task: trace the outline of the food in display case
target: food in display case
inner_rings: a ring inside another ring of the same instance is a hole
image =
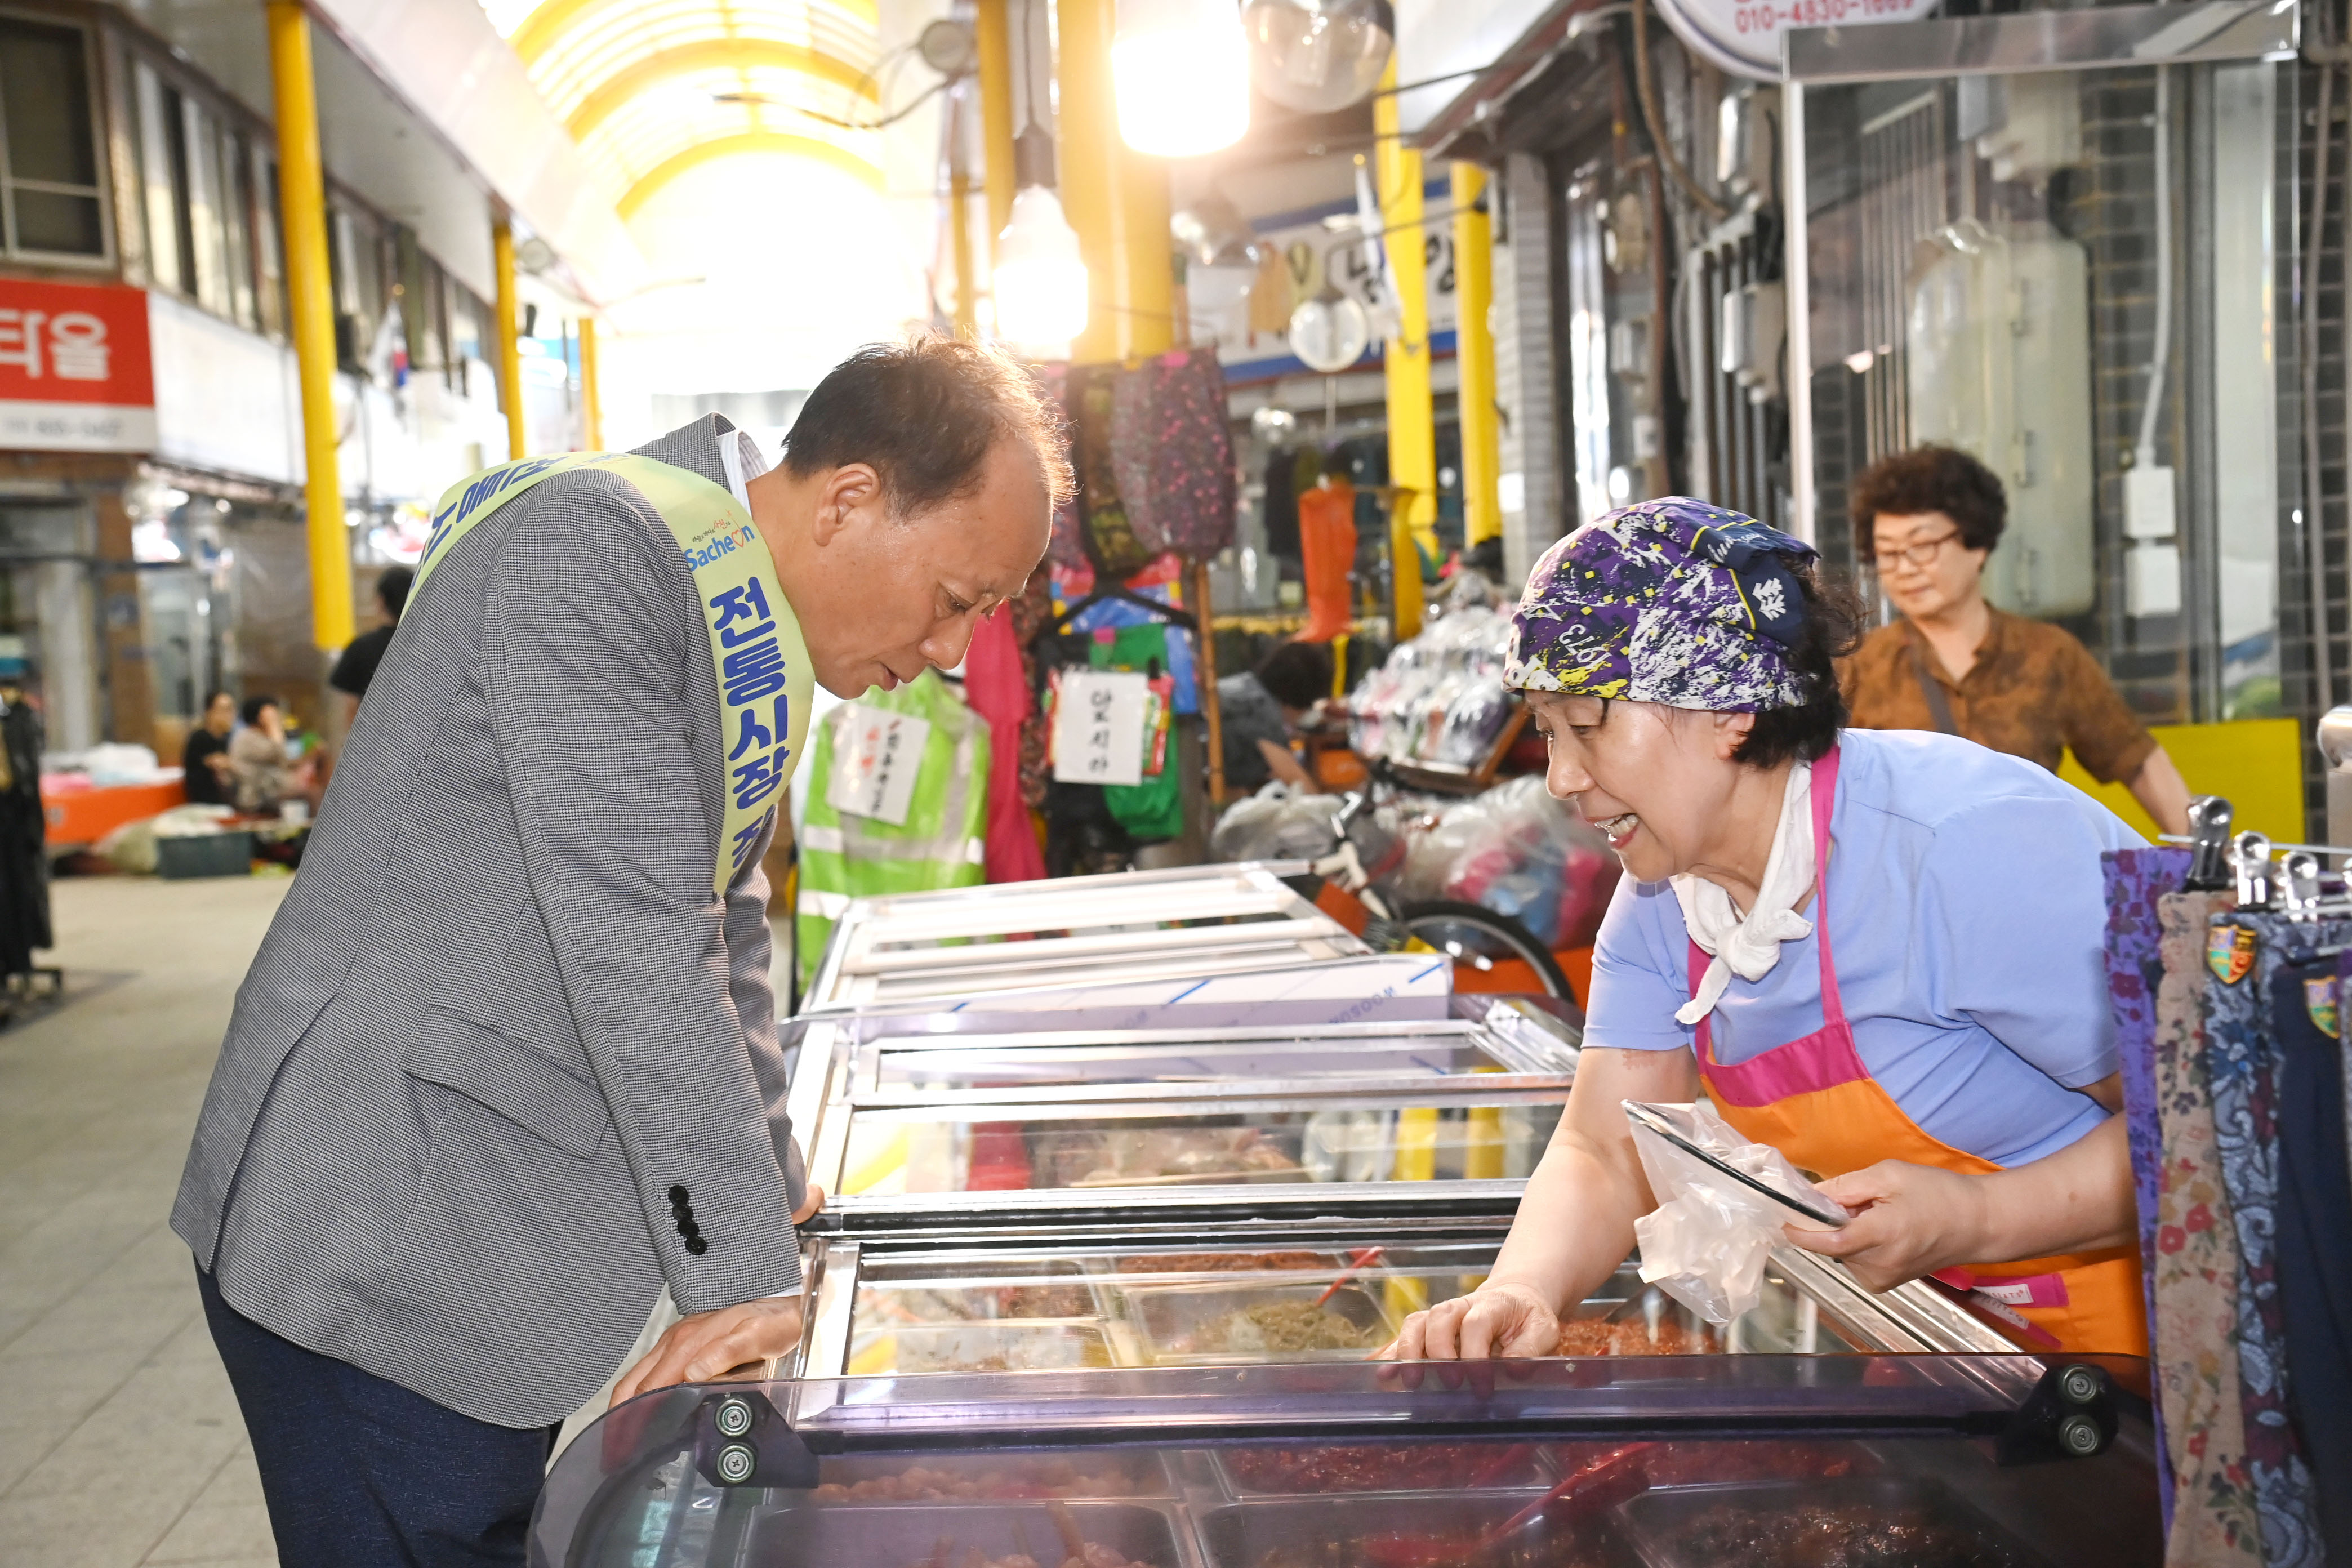
[[[1757,1485],[1704,1485],[1652,1491],[1632,1500],[1624,1512],[1646,1563],[1661,1568],[1696,1568],[1723,1563],[1772,1568],[2046,1568],[2046,1560],[1941,1486],[1922,1478],[1872,1477],[1854,1480]]]
[[[1553,1355],[1565,1356],[1624,1355],[1673,1355],[1707,1353],[1721,1347],[1705,1324],[1691,1325],[1665,1317],[1654,1324],[1637,1318],[1630,1321],[1609,1319],[1580,1319],[1563,1322]]]
[[[810,1495],[822,1502],[906,1502],[1149,1497],[1165,1495],[1169,1483],[1156,1457],[1145,1453],[1114,1452],[1079,1457],[944,1455],[912,1464],[857,1458],[831,1458],[822,1461],[820,1483]]]
[[[1239,1447],[1219,1450],[1215,1456],[1233,1489],[1241,1495],[1474,1489],[1540,1486],[1551,1479],[1538,1444],[1422,1443],[1406,1445]]]
[[[958,1373],[1059,1370],[1087,1367],[1108,1368],[1116,1363],[1108,1340],[1099,1323],[1033,1321],[911,1325],[862,1337],[853,1348],[851,1364],[857,1373]]]
[[[881,1288],[860,1290],[856,1310],[861,1322],[943,1323],[1008,1319],[1068,1319],[1092,1316],[1096,1308],[1090,1292],[1082,1280],[1071,1282],[973,1287],[960,1285],[943,1289]]]
[[[1308,1271],[1338,1266],[1338,1259],[1329,1254],[1299,1250],[1277,1251],[1183,1253],[1125,1256],[1115,1258],[1114,1267],[1118,1273],[1219,1273]]]
[[[1079,1187],[1216,1180],[1307,1180],[1306,1168],[1262,1129],[1241,1126],[1128,1129],[1048,1133],[1036,1141],[1041,1158],[1034,1165],[1047,1186]]]
[[[1042,1504],[994,1503],[835,1509],[814,1503],[769,1513],[757,1522],[744,1556],[745,1563],[786,1568],[1181,1568],[1170,1518],[1161,1510],[1129,1503],[1054,1501]]]
[[[1129,1318],[1140,1330],[1149,1353],[1155,1363],[1197,1358],[1220,1360],[1284,1360],[1333,1353],[1360,1356],[1386,1343],[1393,1335],[1394,1322],[1364,1289],[1335,1281],[1328,1287],[1208,1284],[1128,1289],[1124,1294]]]
[[[1187,1353],[1266,1355],[1302,1352],[1374,1349],[1387,1342],[1386,1327],[1377,1321],[1368,1326],[1329,1309],[1296,1301],[1267,1301],[1230,1312],[1177,1343]]]

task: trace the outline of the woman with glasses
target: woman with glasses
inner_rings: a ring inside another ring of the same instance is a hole
[[[2176,767],[2082,644],[2060,626],[2005,614],[1986,602],[1981,584],[1985,565],[2006,524],[2006,500],[2001,481],[1975,458],[1955,448],[1929,446],[1890,456],[1866,469],[1853,484],[1851,511],[1858,547],[1874,559],[1878,584],[1902,618],[1871,634],[1840,669],[1853,727],[1937,731],[2033,761],[2055,773],[2065,749],[2101,783],[2123,782],[2164,833],[2186,834],[2189,792]]]

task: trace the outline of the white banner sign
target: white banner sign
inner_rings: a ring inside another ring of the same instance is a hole
[[[1149,699],[1149,677],[1137,672],[1091,671],[1065,674],[1055,707],[1053,742],[1055,780],[1066,783],[1134,785],[1141,781],[1145,722]]]
[[[1902,22],[1926,18],[1935,8],[1937,0],[1659,0],[1661,12],[1678,37],[1696,52],[1723,69],[1756,79],[1779,80],[1781,74],[1783,31],[1792,27],[1844,26]]]
[[[931,727],[929,720],[852,702],[845,705],[835,734],[833,764],[827,785],[827,800],[837,811],[903,827],[908,816]]]

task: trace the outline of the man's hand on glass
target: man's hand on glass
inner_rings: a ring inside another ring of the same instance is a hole
[[[644,1393],[680,1384],[709,1382],[740,1365],[784,1356],[799,1345],[805,1326],[802,1294],[770,1298],[682,1317],[615,1385],[610,1403],[614,1408]],[[795,1225],[803,1224],[824,1205],[824,1188],[812,1184],[803,1207],[793,1215]]]

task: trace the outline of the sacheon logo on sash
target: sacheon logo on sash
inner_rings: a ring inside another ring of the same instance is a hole
[[[747,512],[728,490],[688,470],[633,454],[580,453],[510,463],[473,477],[446,491],[436,510],[433,531],[420,558],[412,595],[455,542],[493,510],[549,477],[589,468],[604,468],[635,487],[669,527],[705,609],[729,772],[723,828],[714,868],[714,896],[722,897],[748,863],[803,749],[814,693],[813,673],[797,623],[776,579],[773,562]]]
[[[2307,1014],[2315,1026],[2331,1039],[2340,1039],[2339,996],[2338,977],[2330,975],[2326,977],[2306,979],[2303,983]]]
[[[2234,984],[2242,979],[2252,968],[2255,954],[2255,934],[2251,929],[2230,924],[2216,924],[2210,930],[2207,960],[2210,971],[2225,984]]]

